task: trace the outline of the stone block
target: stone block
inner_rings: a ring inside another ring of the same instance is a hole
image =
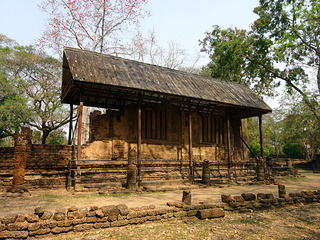
[[[147,211],[139,211],[138,213],[137,211],[137,217],[139,218],[148,216],[147,215]]]
[[[102,210],[101,209],[97,209],[96,211],[95,209],[95,216],[99,217],[100,218],[104,217],[104,214]]]
[[[35,231],[39,229],[40,229],[41,225],[39,222],[37,222],[29,224],[28,229],[30,231]]]
[[[67,220],[63,221],[58,221],[57,224],[58,227],[68,227],[72,225],[72,221],[70,220]]]
[[[108,222],[108,218],[106,217],[101,217],[103,218],[98,218],[96,219],[98,223],[99,222]]]
[[[73,230],[73,226],[70,226],[66,227],[56,227],[52,229],[51,230],[52,233],[56,234],[65,233],[69,232]]]
[[[199,210],[196,216],[200,219],[207,219],[216,218],[220,218],[225,216],[225,213],[223,209],[219,208],[214,208],[210,209],[205,209]]]
[[[257,196],[257,198],[258,200],[263,199],[267,199],[267,198],[266,194],[262,193],[258,193]]]
[[[266,198],[269,199],[274,199],[274,195],[271,193],[267,194],[266,193]]]
[[[174,217],[179,218],[186,217],[187,216],[187,212],[185,211],[178,211],[180,212],[175,212],[173,213]]]
[[[73,225],[77,225],[86,223],[86,219],[84,218],[80,218],[82,219],[75,219],[71,222],[73,222]]]
[[[95,217],[96,214],[95,211],[89,211],[86,213],[86,217]]]
[[[119,220],[121,221],[117,221],[111,222],[111,225],[109,226],[113,227],[117,227],[124,226],[129,224],[129,221],[127,220]]]
[[[45,210],[44,207],[37,207],[36,206],[35,211],[34,213],[40,217],[44,214]]]
[[[127,205],[123,204],[120,204],[116,206],[119,210],[120,211],[120,215],[125,216],[129,214],[130,210]]]
[[[44,211],[43,215],[39,218],[42,220],[48,220],[52,218],[53,214],[52,212],[48,211]]]
[[[58,221],[41,221],[40,224],[40,229],[43,229],[52,228],[56,227],[58,223],[56,222]]]
[[[189,210],[188,212],[187,210],[187,215],[188,217],[195,216],[196,216],[196,215],[198,211],[199,210]]]
[[[68,212],[75,212],[79,210],[76,206],[72,206],[68,208],[67,211]]]
[[[8,215],[7,215],[1,219],[2,223],[5,224],[14,223],[16,220],[18,216],[17,214],[10,214]]]
[[[5,224],[0,224],[0,231],[2,231],[6,229],[7,228]]]
[[[89,211],[95,211],[99,209],[98,206],[90,206]]]
[[[79,213],[81,218],[86,216],[88,212],[88,209],[86,208],[81,208],[80,210],[79,208]]]
[[[93,228],[93,224],[81,224],[74,226],[74,231],[76,232],[87,231],[92,229]]]
[[[243,197],[241,196],[234,196],[233,198],[235,202],[244,202],[245,201]]]
[[[99,223],[94,223],[93,227],[96,229],[102,228],[106,228],[110,227],[110,222],[97,222]]]
[[[24,222],[22,223],[11,223],[7,225],[7,229],[10,231],[19,231],[28,229],[28,223]]]
[[[221,201],[225,203],[230,203],[228,202],[234,201],[230,194],[222,194],[221,197]]]
[[[167,202],[167,206],[172,207],[176,207],[181,208],[185,205],[183,203],[175,202]]]
[[[0,239],[6,239],[10,238],[17,239],[25,239],[27,238],[29,234],[28,235],[28,231],[9,231],[5,230],[5,231],[0,232]]]
[[[132,218],[128,220],[129,222],[129,224],[139,224],[140,222],[140,218]]]
[[[157,220],[157,217],[155,216],[147,216],[147,221],[153,221]]]
[[[191,194],[190,190],[185,190],[183,191],[182,202],[186,205],[191,205]]]
[[[41,229],[34,231],[29,231],[29,236],[33,236],[42,235],[48,234],[52,231],[51,230],[50,228],[43,228],[45,229]]]
[[[278,194],[280,198],[284,198],[286,196],[286,192],[285,185],[283,185],[279,184],[278,187]]]
[[[95,217],[88,217],[86,218],[85,219],[86,223],[93,223],[97,222],[97,218]]]
[[[32,223],[40,221],[39,220],[39,216],[35,214],[31,213],[33,214],[28,214],[27,217],[27,222]]]
[[[256,195],[252,193],[242,193],[241,195],[245,201],[252,201],[256,200]]]
[[[239,208],[243,206],[242,202],[229,202],[229,206],[233,208]]]
[[[137,212],[133,211],[130,211],[128,215],[127,216],[128,221],[130,219],[136,218],[138,216]]]
[[[120,215],[120,210],[114,205],[109,205],[111,206],[107,206],[101,207],[102,212],[103,210],[104,216],[107,216],[109,221],[116,221],[118,218],[119,213]]]
[[[71,220],[76,219],[82,218],[81,217],[81,216],[79,212],[80,211],[68,211],[67,214],[67,219]]]
[[[66,219],[66,211],[63,209],[57,209],[53,217],[54,220],[58,221],[62,221]]]
[[[18,217],[17,217],[15,222],[22,222],[26,221],[27,217],[27,215],[25,214],[19,214]]]

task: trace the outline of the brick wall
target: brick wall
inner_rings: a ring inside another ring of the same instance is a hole
[[[12,186],[12,179],[14,164],[14,147],[2,147],[4,148],[0,148],[0,191],[5,190],[11,186]]]
[[[24,185],[28,190],[54,188],[66,188],[66,177],[68,169],[69,160],[73,157],[73,153],[72,146],[60,145],[31,145],[29,149],[29,153],[26,165]],[[15,147],[9,148],[0,148],[0,191],[6,191],[12,184],[14,164],[14,157]]]

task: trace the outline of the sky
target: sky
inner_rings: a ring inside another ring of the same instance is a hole
[[[167,0],[150,0],[145,8],[150,11],[151,16],[146,18],[141,21],[141,30],[145,33],[154,30],[161,45],[166,46],[169,41],[174,41],[183,49],[192,54],[200,51],[199,40],[205,38],[205,32],[211,30],[213,25],[219,25],[225,28],[230,27],[247,28],[257,17],[252,11],[258,4],[258,0]],[[41,35],[45,28],[47,16],[39,7],[41,0],[0,0],[0,32],[10,38],[16,40],[19,44],[24,45],[33,44]]]
[[[253,9],[258,6],[259,0],[149,0],[146,9],[150,10],[151,16],[146,18],[141,21],[141,31],[146,34],[154,29],[158,41],[162,47],[167,47],[168,42],[173,41],[177,43],[180,48],[185,49],[191,59],[197,55],[200,51],[199,41],[205,37],[205,32],[212,30],[212,25],[218,25],[223,28],[232,27],[243,28],[248,29],[251,23],[258,18],[253,12]],[[42,0],[0,0],[0,33],[5,35],[10,38],[15,40],[22,45],[29,45],[34,43],[40,37],[46,26],[47,15],[38,8]],[[207,64],[209,60],[206,54],[203,53],[198,65],[199,67]],[[268,103],[274,106],[276,102],[269,99]]]

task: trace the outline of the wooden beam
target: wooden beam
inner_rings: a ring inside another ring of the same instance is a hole
[[[80,102],[78,108],[78,120],[77,127],[78,125],[77,140],[77,170],[79,174],[80,172],[80,166],[79,162],[81,159],[81,134],[82,130],[83,106],[83,94],[81,90],[80,92]]]
[[[229,177],[231,176],[232,172],[231,167],[232,163],[231,154],[231,142],[230,125],[230,115],[228,111],[227,116],[227,142],[228,158],[228,173]]]
[[[260,139],[260,144],[261,154],[261,158],[264,159],[264,147],[263,138],[262,123],[262,115],[259,115],[259,123]]]
[[[71,140],[72,140],[73,120],[73,104],[70,104],[70,113],[69,132],[68,141],[68,145],[71,145],[72,144]]]
[[[192,163],[193,151],[192,134],[192,122],[191,111],[189,107],[188,116],[188,129],[189,145],[189,163],[190,177],[194,176],[193,175],[193,167]]]
[[[142,130],[141,123],[142,122],[141,115],[141,104],[139,100],[138,105],[138,118],[137,135],[138,140],[137,143],[137,159],[138,177],[138,181],[140,181],[141,169],[141,134]]]

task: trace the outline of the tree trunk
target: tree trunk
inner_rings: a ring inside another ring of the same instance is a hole
[[[320,93],[320,59],[319,62],[317,73],[317,83],[319,93],[318,91],[319,95]]]
[[[41,144],[45,144],[46,142],[46,140],[50,132],[49,130],[42,130],[42,135]]]

